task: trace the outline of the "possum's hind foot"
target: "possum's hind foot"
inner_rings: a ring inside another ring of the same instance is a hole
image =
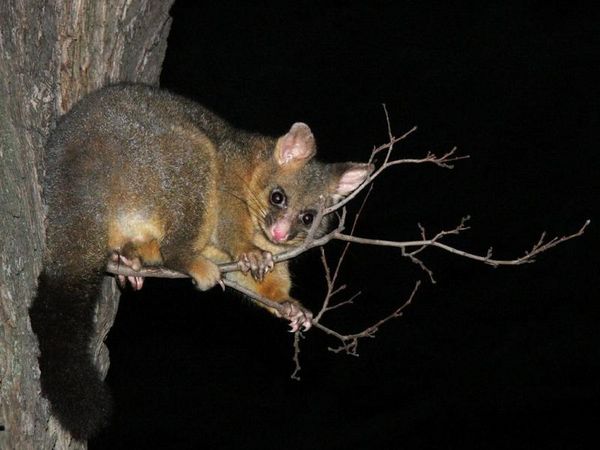
[[[155,239],[148,242],[138,243],[130,241],[124,245],[120,251],[116,250],[110,256],[111,260],[119,265],[123,265],[135,271],[139,271],[142,267],[153,266],[159,266],[163,262],[158,242]],[[144,281],[144,277],[138,276],[128,276],[120,274],[116,277],[121,288],[125,288],[128,281],[134,290],[138,290],[142,289]]]
[[[304,307],[297,301],[293,299],[290,299],[280,303],[283,307],[283,311],[279,312],[276,312],[276,315],[290,321],[290,332],[294,333],[300,330],[306,331],[312,327],[313,313]]]
[[[129,276],[118,274],[116,275],[119,286],[123,289],[127,286],[127,282],[129,282],[133,290],[139,290],[143,287],[143,283],[144,277],[138,276]],[[119,253],[113,252],[110,257],[111,261],[115,262],[119,266],[124,266],[131,269],[136,271],[140,269],[141,267],[138,260],[130,260]]]

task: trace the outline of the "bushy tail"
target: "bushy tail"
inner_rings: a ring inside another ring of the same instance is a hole
[[[32,327],[38,338],[40,351],[39,364],[41,372],[41,384],[43,395],[50,401],[52,412],[73,437],[79,440],[85,440],[94,434],[107,422],[111,408],[111,397],[93,362],[90,347],[90,342],[94,332],[94,314],[102,280],[102,270],[93,271],[87,275],[60,277],[53,275],[51,271],[45,270],[40,274],[37,295],[30,310],[30,315]]]

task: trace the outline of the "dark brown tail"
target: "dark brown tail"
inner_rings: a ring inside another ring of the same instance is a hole
[[[38,338],[40,351],[39,363],[41,372],[41,385],[43,394],[50,402],[52,412],[73,437],[79,440],[86,440],[106,424],[111,410],[111,397],[93,361],[90,349],[90,343],[94,330],[94,315],[103,275],[101,268],[88,276],[59,278],[50,274],[47,269],[40,274],[37,295],[30,310],[30,315],[32,327]]]

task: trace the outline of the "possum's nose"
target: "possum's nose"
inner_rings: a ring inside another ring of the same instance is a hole
[[[279,243],[284,242],[288,239],[290,230],[290,225],[289,221],[284,218],[278,220],[271,226],[270,231],[271,236],[273,241]]]

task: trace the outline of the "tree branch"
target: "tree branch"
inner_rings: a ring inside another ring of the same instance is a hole
[[[492,249],[490,248],[485,256],[470,253],[450,246],[439,241],[445,236],[451,234],[455,234],[468,229],[465,224],[469,217],[462,218],[461,224],[454,229],[440,232],[431,239],[425,239],[418,241],[394,241],[364,238],[340,233],[336,233],[332,238],[355,243],[370,245],[392,247],[404,249],[412,247],[420,247],[412,253],[405,253],[406,256],[413,256],[425,248],[429,246],[437,247],[454,254],[481,262],[496,267],[502,265],[519,265],[527,263],[531,263],[535,261],[534,257],[541,253],[562,243],[582,235],[587,227],[591,222],[588,218],[579,230],[572,234],[560,237],[555,237],[544,243],[547,234],[543,232],[539,240],[533,246],[531,250],[525,252],[523,256],[512,259],[504,260],[492,258]]]
[[[442,231],[432,238],[413,241],[394,241],[359,237],[339,232],[343,227],[339,226],[335,230],[319,239],[314,239],[310,242],[306,241],[301,245],[289,251],[274,255],[274,261],[279,262],[291,259],[312,248],[324,245],[333,239],[366,245],[390,247],[404,249],[418,247],[418,249],[410,253],[406,252],[405,256],[413,256],[428,247],[436,247],[451,253],[496,267],[502,265],[518,265],[534,262],[536,256],[564,242],[583,235],[591,220],[586,220],[579,230],[572,234],[560,237],[555,237],[544,243],[546,232],[542,233],[541,237],[533,246],[531,250],[525,252],[524,256],[504,260],[492,258],[491,248],[485,256],[464,251],[440,242],[443,237],[450,234],[456,234],[469,228],[464,225],[469,217],[465,217],[455,229]],[[180,278],[188,278],[189,275],[165,268],[148,267],[135,271],[128,267],[119,265],[112,261],[107,264],[106,272],[113,274],[131,276],[167,278],[175,279]],[[239,270],[238,263],[226,263],[218,266],[223,274]]]

